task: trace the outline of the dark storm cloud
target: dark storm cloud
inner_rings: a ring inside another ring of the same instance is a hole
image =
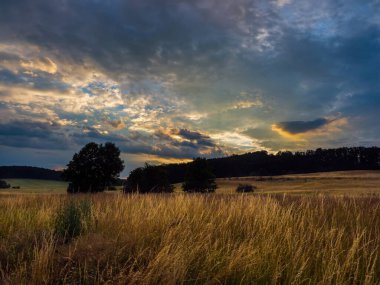
[[[209,10],[200,8],[201,1],[121,1],[65,1],[55,0],[49,1],[37,0],[32,2],[19,0],[10,2],[2,0],[0,7],[2,13],[0,21],[0,35],[3,40],[10,41],[27,41],[57,52],[55,56],[66,58],[78,63],[89,57],[96,61],[101,67],[112,73],[129,71],[145,73],[148,66],[154,66],[154,62],[175,67],[179,64],[186,64],[190,66],[192,62],[206,60],[210,63],[210,58],[204,57],[205,53],[216,59],[215,63],[224,56],[217,52],[228,40],[223,25],[208,17]]]
[[[326,125],[330,122],[328,119],[323,118],[319,118],[311,121],[296,121],[282,122],[276,123],[276,126],[281,129],[289,133],[293,134],[297,134],[307,132],[309,131],[318,129]]]
[[[191,158],[201,156],[201,152],[207,150],[206,156],[213,156],[221,154],[220,149],[212,142],[210,138],[197,132],[188,131],[187,129],[185,133],[191,136],[192,141],[178,141],[170,136],[166,135],[159,131],[154,134],[144,134],[135,132],[127,136],[111,133],[103,133],[92,127],[86,127],[82,130],[79,128],[70,131],[67,128],[56,123],[35,122],[21,121],[18,120],[0,124],[0,145],[21,148],[52,149],[64,149],[71,148],[85,144],[92,141],[103,143],[110,141],[115,142],[125,153],[140,154],[147,154],[158,155],[163,157],[186,158]]]
[[[64,135],[64,131],[59,125],[52,123],[21,121],[18,120],[0,124],[0,145],[21,148],[50,149],[60,150],[68,148],[68,142]]]
[[[14,54],[6,52],[0,52],[0,64],[1,62],[12,61],[10,62],[19,61],[20,59],[20,57]]]
[[[185,129],[180,129],[176,130],[172,130],[170,135],[161,131],[157,131],[152,135],[146,136],[137,133],[134,137],[138,141],[137,145],[141,147],[145,146],[142,153],[154,154],[169,158],[171,157],[176,158],[192,158],[202,156],[212,157],[222,155],[223,153],[221,149],[210,137],[199,132]],[[181,136],[183,140],[179,140],[171,135],[175,135],[173,134]],[[127,148],[131,146],[126,146]]]
[[[198,132],[187,130],[182,130],[192,140],[180,141],[170,135],[161,131],[157,131],[152,134],[137,132],[131,132],[127,135],[122,135],[114,133],[103,133],[92,127],[86,127],[84,131],[71,134],[73,141],[79,145],[83,145],[91,141],[95,141],[99,143],[103,143],[108,141],[115,142],[123,152],[133,154],[145,154],[156,155],[167,158],[180,158],[184,159],[202,156],[206,156],[210,157],[215,156],[219,156],[223,154],[219,146],[216,145],[209,137]],[[181,130],[175,130],[175,133],[179,134]]]
[[[190,140],[190,141],[191,142],[187,141],[181,143],[186,144],[189,146],[193,146],[195,148],[196,148],[200,146],[212,147],[216,147],[216,145],[209,136],[208,136],[196,131],[192,131],[187,129],[179,129],[178,131],[178,135],[185,139]]]

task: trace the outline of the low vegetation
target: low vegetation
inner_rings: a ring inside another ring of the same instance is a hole
[[[83,233],[86,228],[90,225],[91,211],[92,202],[89,200],[81,200],[77,201],[73,200],[69,200],[62,204],[59,208],[56,216],[54,220],[54,233],[57,238],[61,238],[65,242],[67,242]]]
[[[0,181],[0,189],[7,189],[11,187],[11,185],[6,182],[7,181],[1,180]]]
[[[250,184],[239,184],[236,189],[236,192],[241,193],[251,193],[255,191],[256,187]]]
[[[240,284],[380,284],[380,196],[353,197],[272,195],[210,195],[188,194],[117,195],[104,193],[92,196],[82,195],[16,195],[2,194],[0,201],[0,284]]]

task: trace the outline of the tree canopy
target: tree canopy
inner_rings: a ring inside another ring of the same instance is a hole
[[[200,192],[205,193],[214,192],[217,187],[215,180],[215,176],[209,167],[207,160],[204,158],[195,158],[189,165],[186,173],[185,180],[182,187],[185,192]]]
[[[124,164],[120,157],[120,150],[112,143],[108,142],[104,144],[97,144],[93,142],[90,142],[83,147],[78,153],[75,153],[72,159],[67,166],[63,173],[64,179],[71,182],[68,188],[68,193],[75,193],[80,192],[84,193],[89,192],[100,192],[105,190],[105,188],[115,181],[118,177],[120,173],[124,168]]]
[[[132,171],[129,175],[124,188],[124,192],[127,193],[137,192],[142,193],[166,193],[173,192],[173,186],[169,183],[168,174],[164,167],[156,166],[145,164],[145,166],[136,169]]]

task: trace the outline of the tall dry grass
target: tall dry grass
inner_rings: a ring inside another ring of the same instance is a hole
[[[0,197],[0,284],[7,284],[380,284],[380,201],[378,197],[357,198],[327,197],[300,197],[288,196],[268,197],[248,195],[134,195],[128,196],[103,194],[91,196],[39,195],[4,195]],[[85,200],[91,209],[85,216],[80,216],[80,234],[69,239],[63,237],[57,226],[63,224],[57,221],[66,207],[81,207],[77,200]]]

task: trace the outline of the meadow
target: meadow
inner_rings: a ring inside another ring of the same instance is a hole
[[[38,194],[47,193],[65,193],[67,188],[68,182],[50,180],[30,179],[5,179],[7,183],[14,187],[19,187],[19,189],[0,189],[0,193],[4,194],[7,193],[11,194],[12,193],[19,193],[23,194],[28,193],[40,193]]]
[[[255,177],[219,180],[219,192],[210,195],[177,193],[162,195],[125,195],[116,192],[91,195],[69,195],[50,193],[44,195],[30,193],[22,194],[18,188],[16,194],[4,192],[0,196],[0,284],[380,284],[380,198],[377,185],[378,174],[370,172],[320,174],[267,178]],[[251,194],[229,194],[233,184],[249,181],[258,186],[257,193]]]

